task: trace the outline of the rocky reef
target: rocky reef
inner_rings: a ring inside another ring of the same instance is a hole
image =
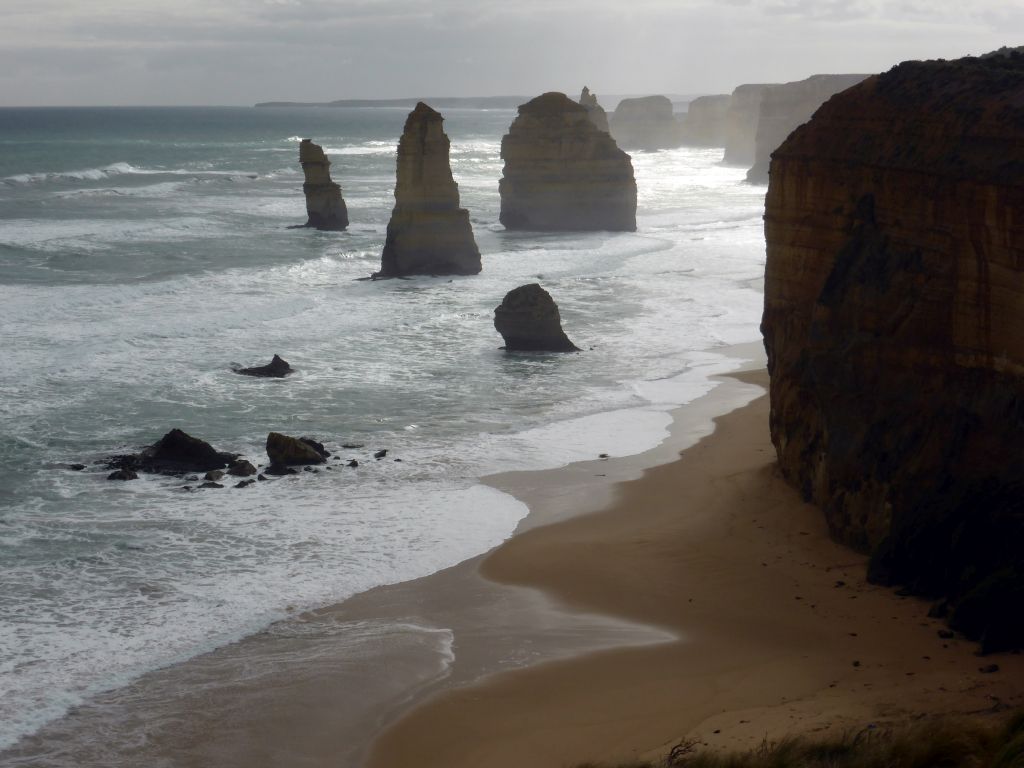
[[[322,230],[345,230],[349,222],[347,210],[339,185],[332,181],[329,170],[330,162],[320,146],[307,139],[303,139],[300,144],[300,161],[304,174],[303,192],[305,196],[308,219],[306,226]]]
[[[994,58],[905,63],[832,97],[774,153],[766,202],[767,262],[763,330],[771,380],[771,432],[783,475],[822,509],[836,538],[872,554],[870,578],[937,599],[936,615],[948,611],[952,627],[981,641],[983,651],[1024,646],[1024,379],[1024,70],[1024,55],[1012,54]]]
[[[723,163],[724,164],[750,167],[756,158],[756,138],[762,98],[771,85],[767,84],[745,84],[737,87],[732,93],[725,119],[724,131],[725,135]]]
[[[587,109],[560,92],[548,92],[520,106],[516,118],[502,141],[501,156],[505,163],[499,189],[501,198],[500,221],[509,230],[570,231],[635,231],[637,194],[631,159],[606,132],[599,130],[590,119]]]
[[[609,131],[609,123],[607,113],[599,103],[595,94],[591,93],[588,87],[584,86],[580,95],[579,104],[585,107],[591,120],[598,129],[607,132]]]
[[[747,180],[753,183],[767,183],[771,152],[778,148],[794,129],[808,120],[821,105],[832,96],[864,80],[868,76],[863,74],[830,74],[816,75],[800,81],[771,86],[763,92],[758,115],[755,143],[755,155],[752,168],[748,171]]]
[[[261,366],[247,367],[242,367],[238,366],[233,368],[234,372],[238,374],[256,377],[271,378],[282,378],[294,372],[288,362],[276,354],[274,354],[270,363]]]
[[[494,325],[505,341],[505,349],[509,351],[543,351],[560,352],[579,351],[563,331],[558,307],[548,292],[538,284],[527,284],[514,289],[507,294],[495,310]]]
[[[624,99],[618,104],[609,121],[611,134],[619,146],[629,149],[640,149],[650,151],[681,146],[682,142],[681,122],[675,118],[671,101],[662,94],[648,97]]]
[[[238,454],[217,451],[208,443],[177,428],[173,428],[154,444],[145,448],[138,453],[113,456],[103,462],[103,466],[107,469],[117,470],[108,479],[126,480],[137,478],[137,472],[177,475],[189,472],[215,470],[227,467],[238,458]]]
[[[395,195],[396,203],[388,226],[380,271],[373,277],[392,277],[417,274],[440,275],[459,274],[478,274],[481,270],[481,257],[473,235],[468,212],[460,206],[458,187],[452,175],[449,158],[450,142],[443,129],[443,116],[420,101],[407,118],[398,147]]]
[[[729,94],[698,97],[689,103],[687,112],[681,121],[680,132],[681,145],[704,147],[725,147],[725,126],[732,98]]]

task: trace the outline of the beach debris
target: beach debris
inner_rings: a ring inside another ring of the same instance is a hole
[[[562,328],[558,307],[548,292],[537,283],[519,286],[508,293],[494,312],[494,326],[504,339],[506,351],[535,351],[568,352],[580,350],[567,337]]]
[[[232,364],[232,368],[235,373],[255,377],[271,377],[282,378],[294,372],[290,364],[275,353],[270,363],[262,366],[250,367],[242,368],[236,364]]]

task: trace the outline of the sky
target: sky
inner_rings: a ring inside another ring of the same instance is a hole
[[[0,0],[0,106],[73,105],[244,105],[273,100],[304,101],[418,96],[533,95],[553,89],[574,93],[587,84],[596,94],[695,94],[728,92],[741,83],[795,81],[817,73],[874,73],[907,59],[954,58],[1024,44],[1024,0],[522,0]]]

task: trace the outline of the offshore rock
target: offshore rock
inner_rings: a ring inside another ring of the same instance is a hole
[[[500,222],[509,230],[565,231],[636,231],[636,186],[630,157],[618,147],[610,135],[594,126],[585,108],[561,93],[548,92],[519,107],[518,114],[502,141],[501,156],[506,163],[499,185],[501,199]]]
[[[323,230],[345,230],[349,222],[347,210],[339,185],[332,181],[329,170],[330,162],[320,146],[307,139],[303,139],[300,144],[300,160],[305,178],[303,189],[305,195],[308,220],[305,226]]]
[[[591,120],[598,129],[605,132],[609,132],[609,122],[607,114],[603,107],[599,103],[595,94],[591,93],[588,87],[584,86],[581,93],[578,103],[586,108],[589,116]]]
[[[511,290],[495,310],[494,325],[505,341],[507,351],[545,351],[560,352],[579,351],[577,347],[570,341],[562,329],[558,307],[548,292],[538,284],[528,284]]]
[[[237,454],[216,451],[209,443],[191,436],[179,429],[172,429],[155,443],[136,454],[129,454],[112,457],[105,462],[105,468],[143,472],[180,475],[192,472],[203,472],[224,468],[237,458]]]
[[[307,438],[296,438],[274,432],[270,432],[266,442],[266,450],[272,466],[268,473],[277,474],[274,467],[285,467],[293,465],[319,464],[324,462],[329,454],[317,449],[317,443]]]
[[[619,146],[650,151],[681,146],[682,142],[681,123],[675,118],[671,101],[662,94],[640,98],[624,99],[619,103],[610,119],[611,134]]]
[[[732,98],[730,94],[698,97],[689,103],[687,112],[681,122],[681,144],[687,146],[710,147],[724,147],[726,142],[726,122]]]
[[[1024,55],[904,63],[832,97],[774,153],[766,201],[767,261],[763,331],[771,380],[771,432],[784,476],[823,509],[831,531],[840,540],[872,553],[870,577],[878,582],[906,584],[914,593],[949,600],[951,625],[991,650],[1024,646],[1024,395],[1024,143]]]
[[[754,183],[767,183],[771,152],[778,148],[793,130],[808,120],[821,105],[831,97],[864,80],[868,76],[863,74],[830,74],[813,76],[804,80],[773,86],[765,90],[760,103],[755,142],[755,156],[753,165],[747,175],[747,181]]]
[[[756,139],[762,98],[771,85],[767,84],[745,84],[737,87],[732,93],[725,120],[725,147],[723,159],[724,164],[751,167],[756,156]]]
[[[449,159],[450,142],[443,130],[443,116],[420,101],[408,116],[398,147],[395,195],[396,202],[388,227],[380,271],[373,277],[392,277],[417,274],[438,275],[469,275],[481,272],[481,257],[473,235],[468,212],[460,206],[458,187],[452,176]]]
[[[279,378],[284,377],[294,372],[290,365],[284,360],[275,354],[270,363],[262,366],[243,368],[235,368],[234,371],[239,374],[257,377],[275,377]]]

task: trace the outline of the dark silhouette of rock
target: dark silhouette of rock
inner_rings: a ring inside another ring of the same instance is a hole
[[[500,221],[509,230],[567,231],[636,231],[636,186],[630,157],[618,147],[609,134],[598,129],[589,118],[587,109],[561,93],[548,92],[519,107],[518,115],[502,141],[501,155],[505,163],[503,177],[499,184],[501,199]]]
[[[570,341],[562,329],[558,307],[548,292],[537,284],[528,284],[514,289],[505,296],[502,302],[495,310],[494,325],[505,341],[505,349],[509,351],[542,351],[561,352],[578,351],[577,347]]]
[[[214,481],[207,481],[198,486],[199,488],[216,489],[220,489],[226,487],[221,484]]]
[[[689,103],[687,113],[681,120],[681,143],[685,146],[710,147],[724,147],[726,143],[726,124],[732,98],[730,94],[698,97]]]
[[[266,443],[266,450],[272,466],[266,473],[274,474],[274,467],[323,463],[326,457],[306,439],[292,437],[271,431],[268,436]]]
[[[256,467],[248,461],[243,459],[239,459],[231,463],[227,471],[229,475],[241,477],[248,477],[257,473]]]
[[[386,457],[387,453],[387,449],[382,449],[374,452],[373,457],[378,460]]]
[[[320,146],[304,138],[300,144],[300,159],[305,179],[302,189],[305,195],[308,220],[306,226],[322,230],[345,230],[349,222],[347,210],[342,194],[340,186],[332,180],[329,172],[330,162]]]
[[[243,375],[258,377],[282,377],[286,376],[294,371],[287,362],[275,354],[270,363],[262,366],[242,368],[234,368],[236,373]]]
[[[581,106],[585,107],[591,120],[598,129],[605,132],[609,132],[609,120],[606,112],[602,106],[598,102],[596,95],[591,93],[588,87],[584,86],[582,90],[579,102]]]
[[[764,214],[767,252],[763,330],[771,380],[771,431],[783,475],[821,508],[835,537],[872,554],[869,578],[936,599],[948,598],[951,627],[981,642],[983,651],[1024,646],[1024,418],[1024,227],[1024,55],[905,63],[833,96],[774,152]]]
[[[323,443],[317,441],[309,437],[304,436],[299,438],[299,440],[317,452],[324,459],[329,458],[331,454],[325,447]]]
[[[86,468],[86,464],[76,463],[69,465],[69,467],[72,471],[81,471]]]
[[[380,271],[373,277],[390,277],[421,274],[429,275],[476,274],[481,271],[481,258],[473,234],[468,212],[460,206],[458,187],[452,175],[449,159],[450,142],[443,130],[443,116],[421,101],[408,116],[398,147],[395,195],[396,202],[388,227]]]
[[[204,474],[204,479],[208,481],[217,481],[223,478],[225,473],[221,470],[211,470]]]
[[[650,151],[681,146],[682,142],[681,122],[675,118],[671,101],[662,94],[647,97],[624,99],[618,104],[609,121],[611,134],[619,146],[628,149],[640,149]]]
[[[218,452],[211,445],[176,428],[167,433],[157,442],[138,453],[115,456],[106,461],[105,466],[109,469],[124,469],[142,472],[181,475],[191,472],[202,472],[224,468],[237,457],[237,454]]]
[[[110,473],[107,477],[108,480],[116,480],[125,481],[138,479],[138,475],[135,471],[127,469],[121,469]]]
[[[245,488],[256,483],[256,480],[252,479],[245,479],[247,480],[242,480],[237,483],[232,487],[236,488]]]

